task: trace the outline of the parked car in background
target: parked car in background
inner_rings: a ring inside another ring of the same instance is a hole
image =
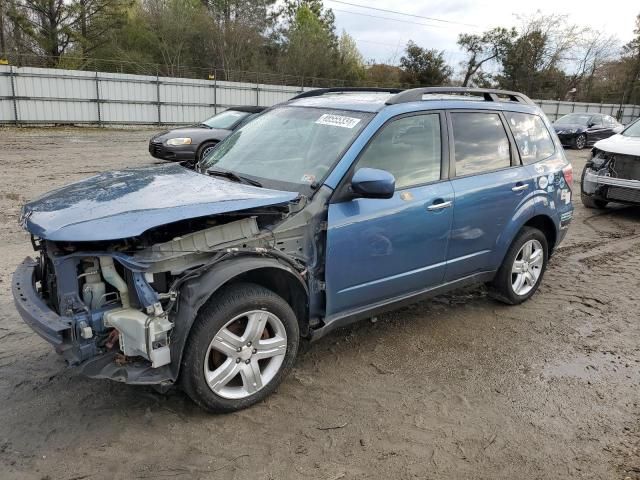
[[[17,309],[27,323],[87,376],[167,388],[178,381],[194,402],[211,411],[233,411],[252,405],[272,393],[293,365],[301,340],[315,340],[342,326],[453,289],[485,281],[493,298],[508,304],[520,304],[537,292],[550,257],[565,236],[572,217],[572,168],[544,113],[523,94],[497,90],[440,87],[405,90],[316,89],[270,109],[233,132],[192,171],[172,164],[104,173],[58,189],[25,205],[20,222],[30,234],[38,260],[26,259],[14,273],[12,289]]]
[[[581,185],[581,198],[584,205],[590,208],[605,208],[608,202],[612,202],[636,205],[640,205],[640,118],[627,127],[619,134],[598,142],[594,145],[592,157],[587,163],[582,174]]]
[[[242,124],[263,111],[266,107],[250,106],[234,106],[198,124],[165,131],[153,136],[149,143],[149,153],[156,158],[172,161],[185,161],[192,164],[204,158],[219,142],[225,138],[235,129]]]
[[[611,116],[598,113],[590,113],[572,113],[562,116],[553,123],[553,127],[557,134],[563,146],[567,146],[575,148],[579,150],[591,145],[598,141],[609,137],[623,130],[624,126]]]

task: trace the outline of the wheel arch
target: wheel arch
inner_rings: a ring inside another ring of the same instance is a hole
[[[542,232],[547,240],[549,256],[551,256],[558,240],[558,231],[555,223],[552,217],[544,213],[537,213],[535,207],[531,206],[529,208],[520,211],[520,215],[516,216],[513,220],[513,226],[506,231],[498,241],[496,251],[500,252],[498,258],[494,257],[494,265],[497,270],[504,260],[506,254],[510,247],[524,227],[531,227],[536,228]]]
[[[308,290],[303,277],[292,268],[275,258],[257,257],[245,257],[226,261],[214,266],[203,274],[187,282],[181,287],[177,311],[173,319],[174,327],[171,339],[172,375],[174,380],[178,378],[180,366],[186,342],[199,311],[209,298],[222,288],[234,283],[245,282],[255,283],[271,290],[282,297],[292,308],[298,319],[301,335],[305,336],[308,331]]]

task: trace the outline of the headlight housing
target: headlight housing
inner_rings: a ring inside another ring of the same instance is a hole
[[[187,137],[178,137],[180,138],[175,138],[167,140],[167,145],[176,146],[185,145],[189,145],[192,143],[192,139]]]

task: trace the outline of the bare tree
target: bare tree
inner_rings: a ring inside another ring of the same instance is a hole
[[[459,34],[457,44],[467,53],[468,57],[462,64],[464,69],[464,78],[461,86],[466,86],[472,81],[473,77],[479,73],[483,65],[502,59],[517,36],[516,29],[506,29],[501,27],[497,27],[479,35],[477,34]],[[487,75],[480,75],[482,83]]]

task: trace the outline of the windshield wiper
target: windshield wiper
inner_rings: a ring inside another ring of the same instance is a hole
[[[240,175],[228,170],[222,170],[210,168],[206,170],[207,175],[216,176],[228,179],[237,183],[241,183],[250,185],[258,187],[262,187],[262,184],[259,182],[250,178]]]

